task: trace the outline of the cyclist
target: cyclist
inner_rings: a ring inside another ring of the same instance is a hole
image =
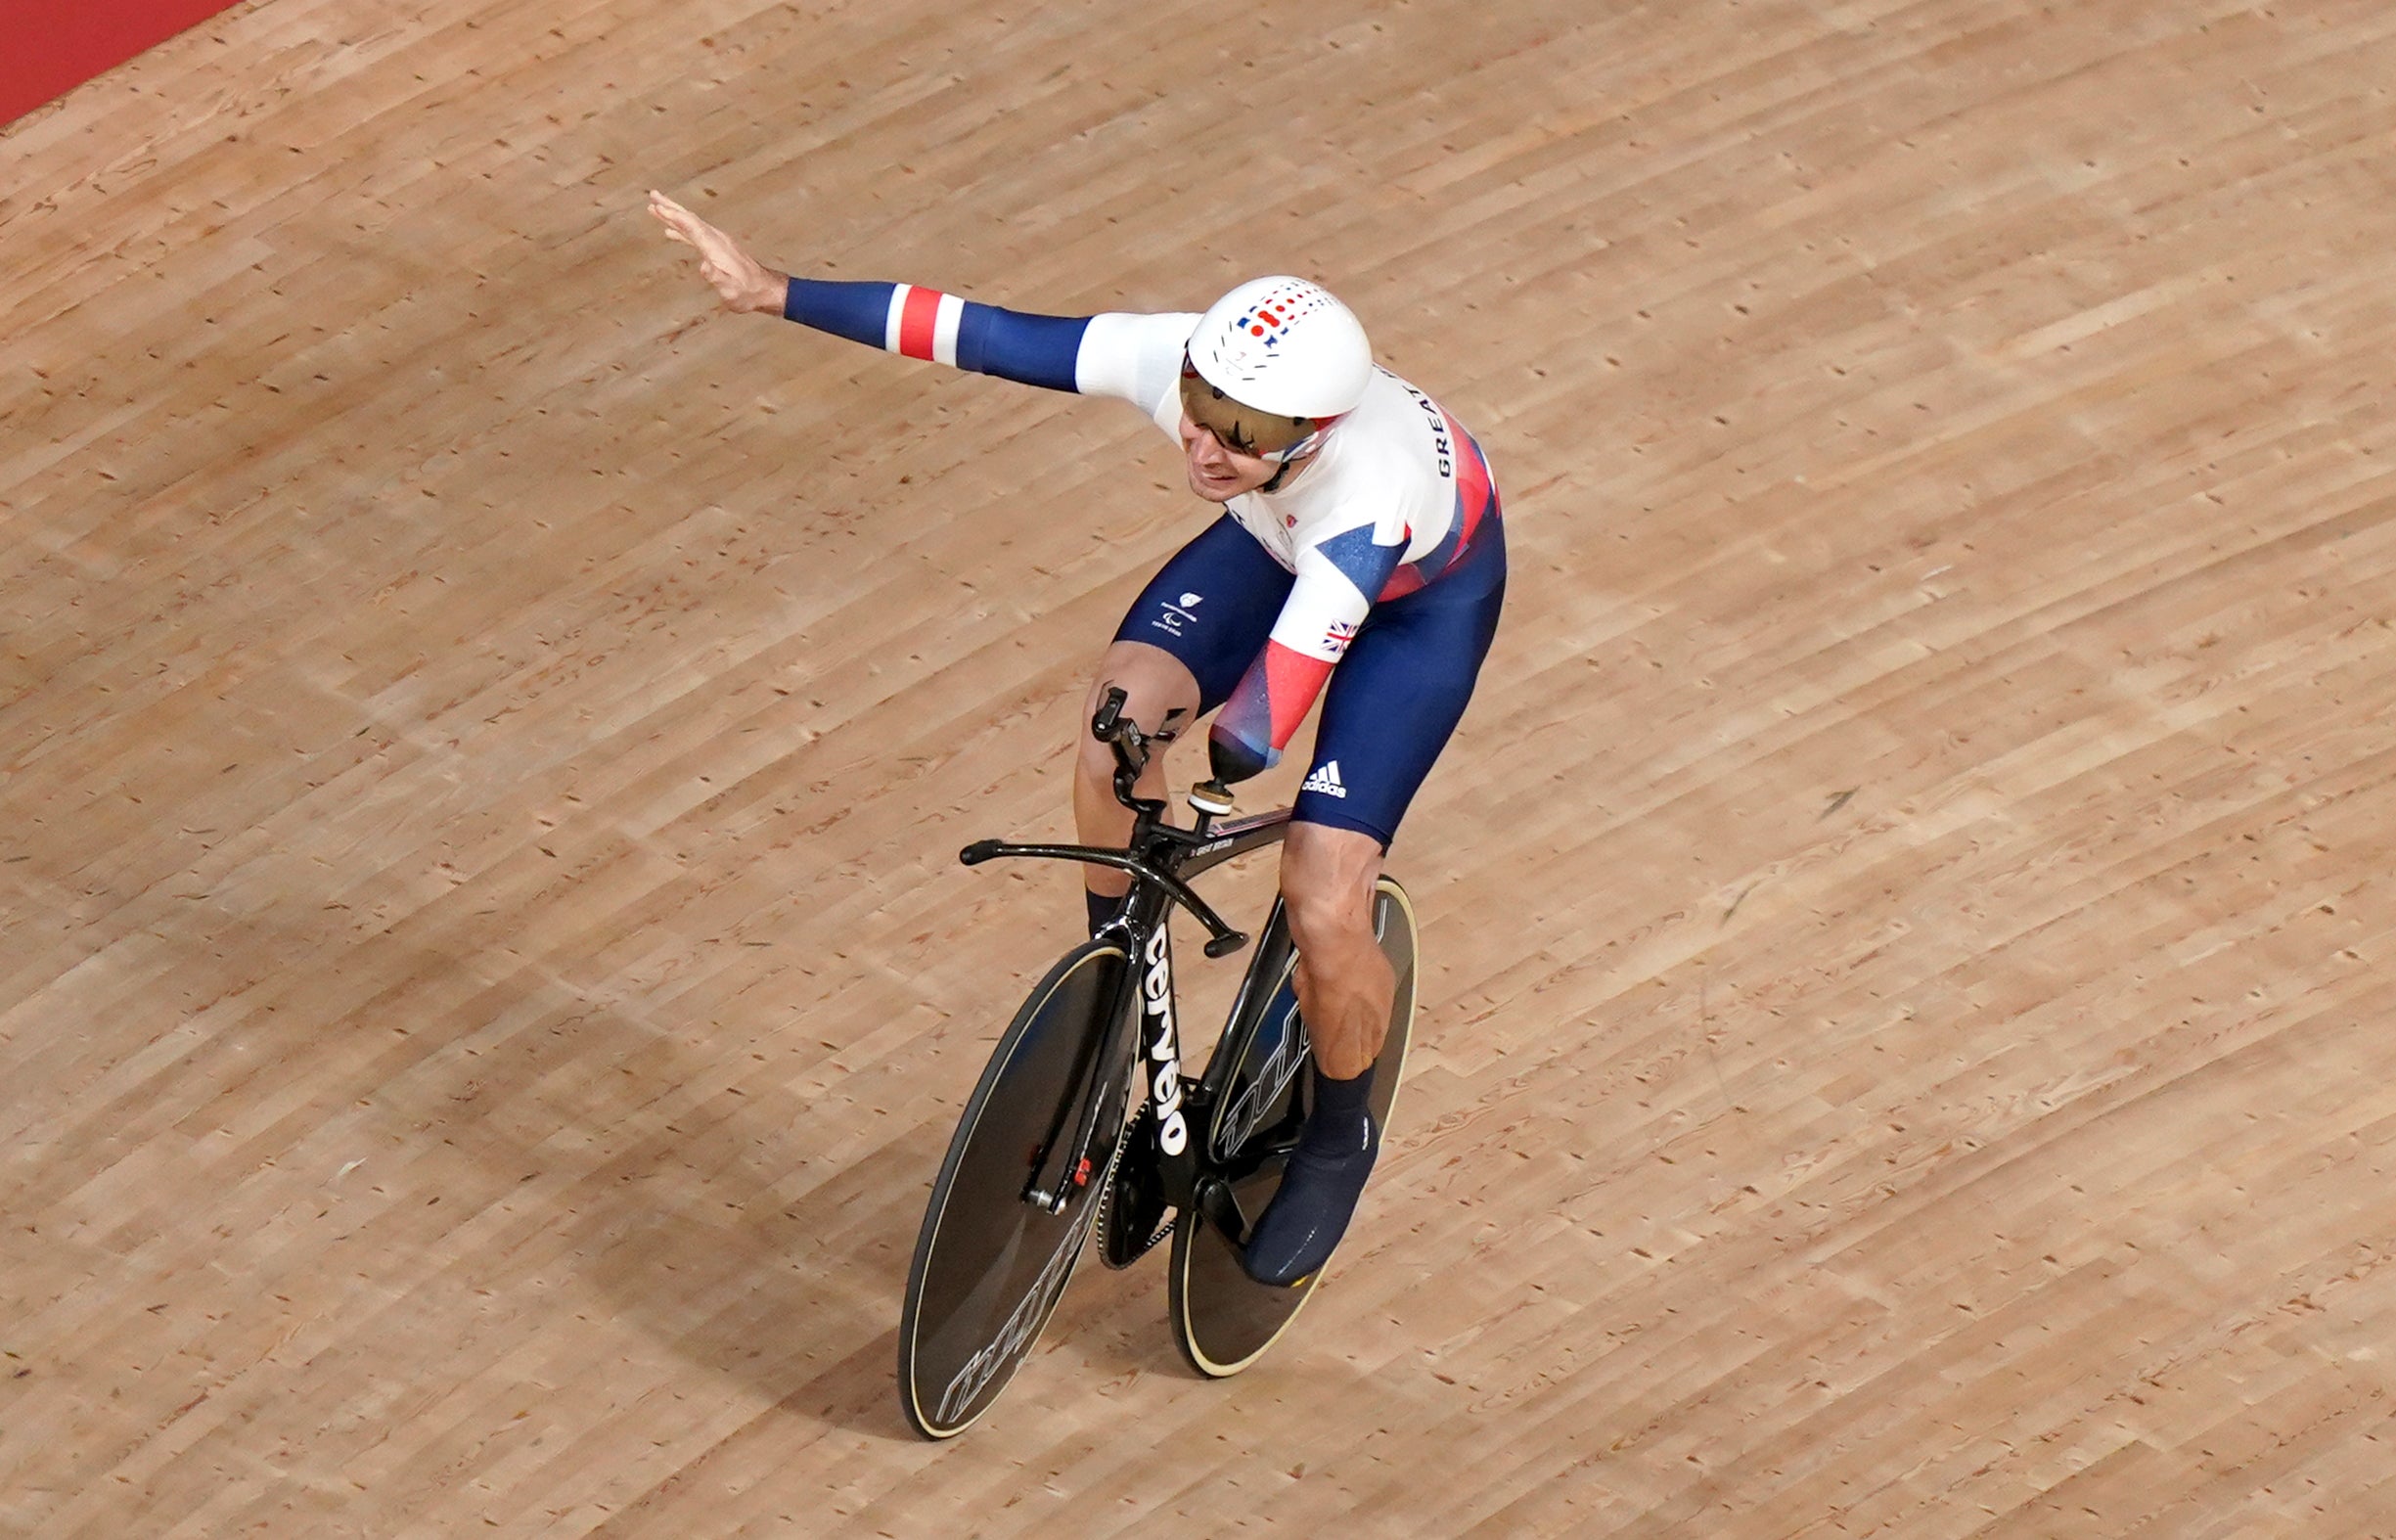
[[[1210,770],[1227,785],[1275,765],[1319,695],[1324,699],[1313,765],[1296,797],[1279,881],[1297,955],[1297,998],[1312,1043],[1317,1093],[1282,1184],[1246,1246],[1246,1269],[1262,1283],[1300,1283],[1327,1261],[1351,1217],[1379,1147],[1366,1099],[1391,1008],[1395,981],[1372,930],[1373,894],[1384,853],[1411,799],[1461,717],[1497,624],[1507,568],[1497,491],[1478,445],[1432,398],[1374,364],[1362,326],[1339,300],[1304,279],[1269,277],[1239,285],[1202,313],[1031,316],[903,284],[816,281],[767,270],[724,233],[656,191],[649,204],[671,238],[696,249],[701,274],[734,312],[773,313],[872,346],[1045,387],[1129,400],[1181,444],[1190,490],[1226,512],[1164,565],[1127,613],[1100,660],[1083,720],[1110,685],[1128,692],[1127,715],[1145,724],[1222,708],[1208,735]],[[1133,818],[1111,793],[1112,752],[1084,732],[1072,794],[1078,834],[1086,843],[1121,843]],[[1092,932],[1108,922],[1130,880],[1125,873],[1086,868]],[[1141,779],[1142,795],[1168,795],[1160,752]]]

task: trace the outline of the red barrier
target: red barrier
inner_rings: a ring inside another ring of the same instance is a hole
[[[0,0],[0,126],[76,86],[209,17],[230,8],[236,0]]]

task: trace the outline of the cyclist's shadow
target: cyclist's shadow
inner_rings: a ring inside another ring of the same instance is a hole
[[[836,1077],[814,1098],[733,1072],[706,1033],[667,1034],[587,1002],[563,1002],[553,1032],[512,1034],[568,1040],[579,1063],[616,1064],[621,1072],[585,1076],[571,1098],[553,1095],[536,1143],[517,1137],[518,1117],[447,1118],[470,1159],[517,1175],[532,1171],[554,1194],[547,1243],[563,1242],[567,1271],[608,1297],[615,1314],[682,1362],[744,1386],[785,1411],[865,1433],[914,1441],[895,1401],[896,1320],[916,1228],[954,1109],[931,1107],[924,1123],[857,1149],[856,1116],[899,1118],[850,1077]],[[809,1149],[811,1130],[837,1126],[845,1149]],[[507,1070],[484,1056],[475,1068],[486,1080]],[[840,1117],[826,1116],[825,1099],[838,1104]],[[539,1066],[518,1066],[527,1081]]]
[[[898,1310],[926,1203],[957,1112],[954,1101],[928,1105],[912,1127],[896,1109],[909,1089],[840,1080],[819,1094],[861,1107],[890,1107],[891,1138],[857,1155],[810,1149],[810,1131],[825,1123],[811,1100],[791,1092],[745,1087],[715,1122],[683,1115],[608,1157],[581,1186],[594,1195],[576,1227],[600,1240],[588,1277],[690,1364],[746,1384],[784,1411],[857,1432],[917,1442],[897,1406]],[[1089,1245],[1034,1357],[1052,1379],[1187,1378],[1164,1320],[1166,1242],[1125,1272],[1106,1272]],[[648,1091],[624,1085],[625,1103],[655,1094],[655,1085],[721,1083],[721,1064],[697,1046],[641,1069]]]
[[[542,1244],[562,1249],[567,1270],[666,1353],[786,1412],[870,1435],[916,1441],[897,1406],[897,1323],[916,1236],[962,1100],[978,1073],[1005,1014],[944,1016],[920,998],[882,1001],[899,1046],[850,1069],[836,1045],[796,1075],[744,1072],[793,1034],[720,1024],[664,1027],[520,974],[470,1011],[540,1017],[539,1028],[511,1032],[454,1074],[539,1093],[543,1116],[526,1120],[520,1100],[456,1097],[449,1073],[419,1080],[420,1108],[496,1186],[535,1177],[550,1196]],[[1107,1272],[1089,1248],[1028,1369],[1051,1389],[1155,1375],[1186,1377],[1165,1320],[1167,1243],[1124,1273]],[[873,988],[871,969],[831,995]],[[612,1065],[610,1072],[560,1072],[567,1066]],[[906,1033],[908,1012],[922,1013],[922,1031]]]

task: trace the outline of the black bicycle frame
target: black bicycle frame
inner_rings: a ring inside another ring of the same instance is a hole
[[[1210,958],[1226,957],[1245,945],[1249,937],[1234,929],[1187,884],[1189,878],[1282,838],[1291,813],[1286,808],[1218,823],[1209,802],[1230,803],[1229,792],[1212,783],[1192,795],[1198,823],[1187,831],[1165,822],[1169,803],[1135,794],[1152,744],[1169,741],[1170,733],[1145,734],[1120,715],[1125,693],[1114,688],[1093,718],[1092,734],[1112,747],[1118,762],[1113,785],[1117,799],[1136,814],[1133,831],[1124,848],[980,839],[959,852],[966,866],[1010,857],[1066,860],[1123,870],[1133,875],[1133,885],[1119,914],[1102,931],[1121,929],[1129,962],[1109,1009],[1098,1060],[1103,1072],[1085,1076],[1075,1097],[1063,1107],[1024,1192],[1025,1200],[1055,1213],[1092,1177],[1090,1157],[1108,1099],[1106,1067],[1125,1062],[1123,1035],[1136,1019],[1159,1019],[1159,1036],[1146,1056],[1156,1066],[1142,1077],[1145,1098],[1155,1112],[1159,1160],[1169,1192],[1187,1196],[1197,1173],[1187,1129],[1177,1145],[1169,1134],[1182,1095],[1166,921],[1175,903],[1188,910],[1210,934],[1204,949]]]

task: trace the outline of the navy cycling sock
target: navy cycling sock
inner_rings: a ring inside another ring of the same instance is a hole
[[[1302,1282],[1326,1264],[1346,1229],[1378,1155],[1379,1136],[1367,1103],[1374,1071],[1343,1081],[1316,1072],[1316,1102],[1284,1172],[1284,1180],[1254,1227],[1244,1250],[1243,1265],[1250,1278],[1268,1285],[1288,1286]]]
[[[1316,1099],[1300,1139],[1321,1154],[1349,1154],[1364,1146],[1369,1122],[1369,1098],[1375,1070],[1370,1064],[1362,1073],[1348,1080],[1334,1079],[1323,1073],[1318,1064],[1314,1080]]]
[[[1114,918],[1124,903],[1124,895],[1104,896],[1085,888],[1084,893],[1087,906],[1089,932],[1094,938],[1101,929]]]
[[[1363,1128],[1367,1103],[1373,1096],[1373,1064],[1363,1065],[1363,1073],[1352,1080],[1332,1080],[1319,1064],[1316,1067],[1316,1107],[1306,1119],[1309,1129],[1317,1123],[1328,1123],[1334,1127]]]

